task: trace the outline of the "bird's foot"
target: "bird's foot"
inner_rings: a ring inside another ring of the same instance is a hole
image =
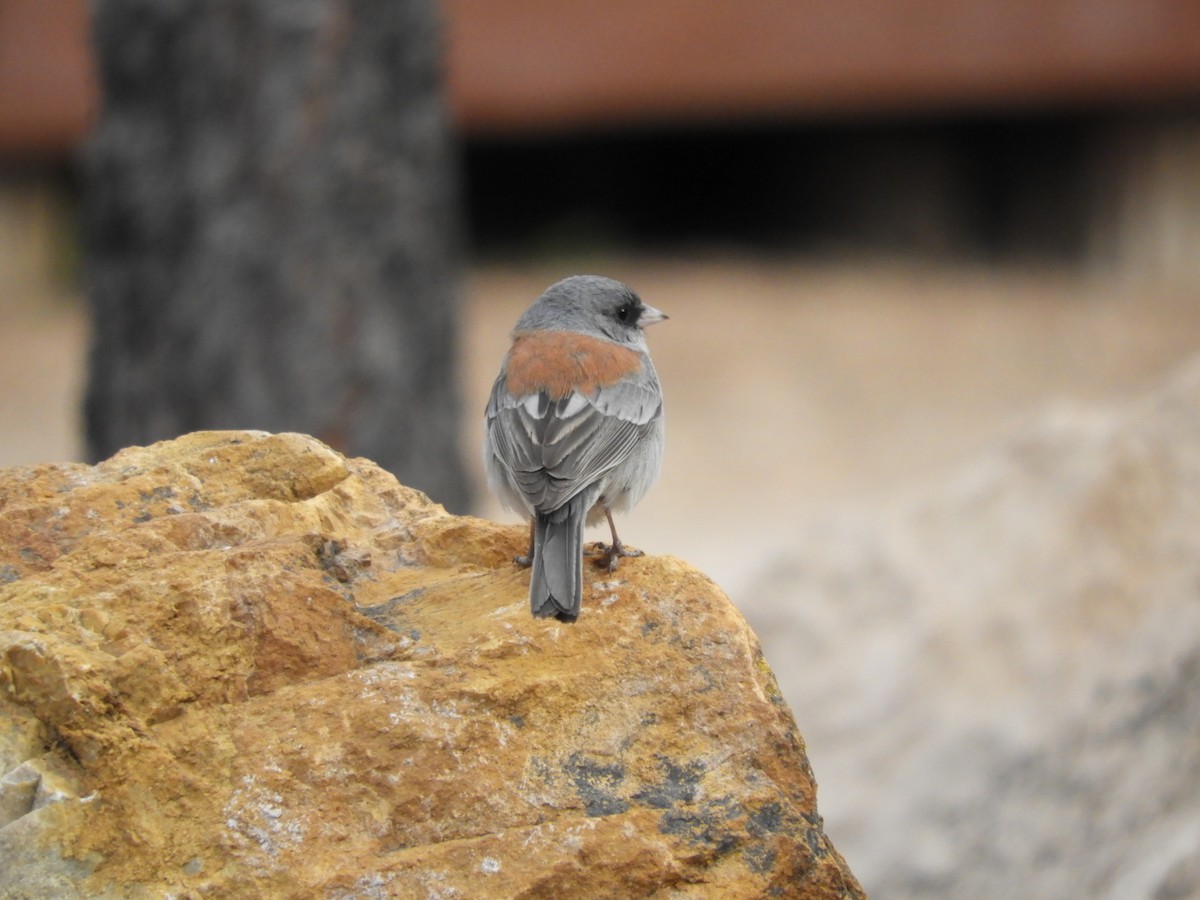
[[[597,548],[600,553],[599,565],[611,573],[617,570],[620,558],[624,557],[635,558],[645,556],[644,551],[626,547],[622,542],[616,540],[610,545],[606,545],[601,542],[597,542]]]
[[[534,559],[535,543],[535,538],[534,523],[531,519],[530,525],[528,550],[527,554],[514,556],[513,563],[520,568],[527,568],[531,567]]]

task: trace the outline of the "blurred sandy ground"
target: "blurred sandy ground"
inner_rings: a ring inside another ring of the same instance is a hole
[[[839,504],[861,501],[936,475],[1059,399],[1104,400],[1135,396],[1200,348],[1200,303],[1178,291],[1134,289],[1076,273],[849,263],[815,264],[775,257],[715,253],[701,256],[594,258],[585,263],[490,264],[472,269],[466,282],[463,324],[464,453],[473,466],[482,516],[516,521],[486,494],[479,463],[482,409],[517,316],[546,285],[569,273],[588,270],[623,279],[672,317],[648,336],[666,395],[668,442],[663,478],[641,505],[619,525],[624,540],[649,552],[681,556],[711,575],[735,600],[766,561],[787,548],[793,522]],[[53,237],[48,227],[28,227],[46,215],[45,198],[6,204],[0,227],[0,465],[80,460],[79,415],[87,336],[85,305],[69,286],[44,277]]]

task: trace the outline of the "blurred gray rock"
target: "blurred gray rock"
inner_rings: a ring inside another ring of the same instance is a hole
[[[940,483],[892,500],[882,512],[848,511],[807,525],[792,556],[766,571],[744,606],[808,741],[829,831],[874,897],[1175,898],[1200,896],[1200,427],[1200,368],[1197,361],[1150,395],[1117,410],[1060,409]]]

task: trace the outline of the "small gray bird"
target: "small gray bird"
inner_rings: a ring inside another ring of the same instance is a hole
[[[667,318],[618,281],[598,276],[573,276],[551,286],[519,319],[512,335],[513,342],[494,385],[486,410],[484,461],[489,484],[506,506],[531,518],[530,552],[516,562],[531,566],[530,598],[533,615],[573,622],[580,614],[582,598],[582,538],[584,526],[606,517],[613,535],[605,564],[614,571],[620,557],[643,555],[625,548],[617,535],[611,512],[629,510],[639,501],[660,473],[664,439],[662,392],[645,340],[644,328]]]

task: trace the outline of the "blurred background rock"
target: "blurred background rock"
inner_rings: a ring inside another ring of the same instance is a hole
[[[481,487],[478,416],[516,316],[551,280],[586,269],[624,279],[673,318],[650,338],[667,395],[670,430],[664,477],[623,528],[634,545],[686,558],[719,580],[760,631],[807,740],[831,837],[875,896],[1059,896],[1073,884],[1092,897],[1200,896],[1200,782],[1194,755],[1196,630],[1170,626],[1194,619],[1200,537],[1195,507],[1171,499],[1193,495],[1200,403],[1187,362],[1200,348],[1200,6],[1188,0],[751,2],[723,7],[650,2],[497,4],[444,0],[445,79],[466,243],[456,341],[463,500],[488,517],[502,515]],[[81,151],[100,109],[86,3],[1,0],[0,38],[0,465],[83,459],[82,402],[90,328],[80,242]],[[311,35],[383,7],[316,0],[296,6]]]

